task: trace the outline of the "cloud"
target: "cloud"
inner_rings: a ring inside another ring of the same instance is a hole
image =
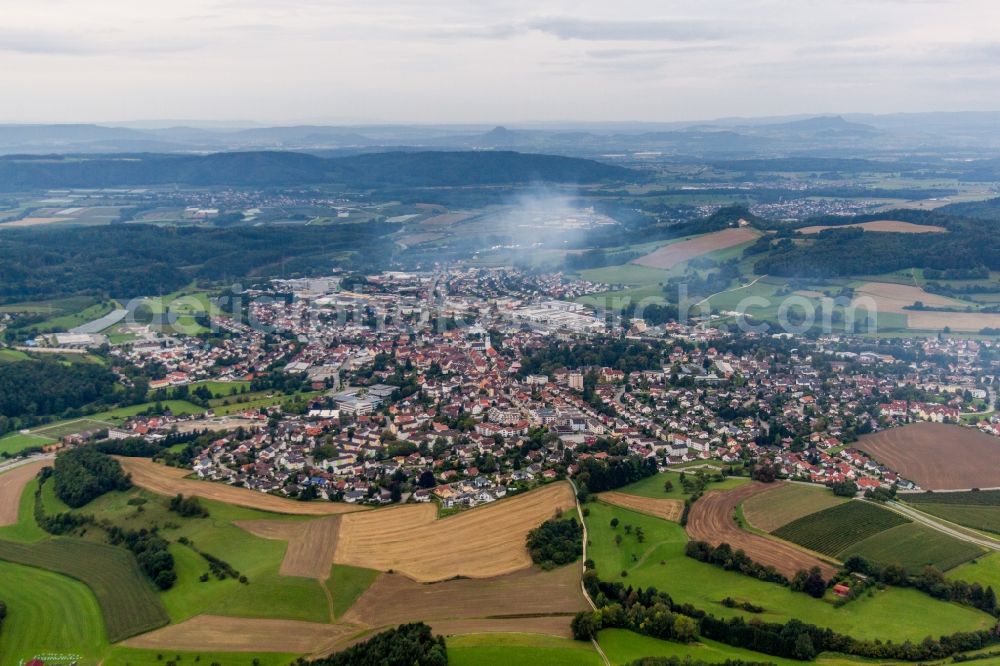
[[[736,31],[725,22],[694,19],[654,19],[642,21],[585,19],[561,16],[545,16],[525,20],[521,22],[450,26],[435,28],[427,32],[430,36],[439,37],[478,39],[505,39],[533,32],[542,33],[563,40],[637,42],[679,42],[716,41],[732,36]]]
[[[115,33],[78,33],[5,28],[0,30],[0,52],[17,53],[35,55],[53,55],[80,56],[122,53],[168,54],[194,50],[201,47],[201,43],[186,39],[173,38],[163,41],[125,37]]]
[[[529,20],[526,25],[530,28],[566,40],[572,39],[594,41],[689,41],[716,40],[732,36],[733,30],[724,22],[692,19],[610,20],[582,19],[556,16]]]

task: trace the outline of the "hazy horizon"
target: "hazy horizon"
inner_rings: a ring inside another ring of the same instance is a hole
[[[497,124],[694,121],[728,117],[1000,110],[1000,45],[992,27],[1000,23],[1000,6],[981,0],[850,0],[836,4],[782,0],[709,0],[698,5],[630,0],[612,5],[594,2],[491,0],[473,4],[436,0],[420,5],[394,0],[372,7],[359,1],[275,0],[128,3],[123,0],[99,0],[82,8],[61,0],[5,7],[5,25],[0,30],[0,83],[9,102],[0,113],[0,123],[94,122],[115,123],[114,119],[199,119],[204,123],[243,118],[254,124]]]

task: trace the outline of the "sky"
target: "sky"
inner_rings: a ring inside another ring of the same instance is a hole
[[[817,113],[1000,110],[1000,2],[989,0],[417,0],[0,0],[0,122],[106,122],[149,119],[233,120],[266,123],[376,123],[380,122],[513,124],[532,121],[666,121]]]

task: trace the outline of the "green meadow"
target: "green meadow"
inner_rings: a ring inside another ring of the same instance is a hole
[[[687,537],[682,527],[653,517],[596,502],[588,504],[589,558],[593,559],[602,579],[639,587],[654,587],[670,594],[677,602],[687,602],[720,617],[742,616],[770,621],[785,621],[795,618],[859,638],[903,640],[921,640],[927,636],[992,627],[993,621],[988,615],[966,607],[935,600],[915,590],[895,588],[877,592],[839,608],[823,600],[818,600],[778,585],[764,582],[688,558],[683,554]],[[764,613],[750,616],[741,610],[727,608],[720,603],[726,596],[764,606]],[[640,544],[635,536],[624,534],[624,524],[642,528],[646,539]],[[610,527],[610,520],[616,517],[621,521],[617,530]],[[615,534],[623,535],[621,546],[615,543]]]

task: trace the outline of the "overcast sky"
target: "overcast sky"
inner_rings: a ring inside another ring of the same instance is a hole
[[[874,112],[1000,109],[1000,1],[982,0],[281,0],[0,0],[0,120],[21,122],[108,121],[140,119],[233,119],[266,122],[457,122],[512,123],[543,120],[631,120],[660,121],[826,112]]]

